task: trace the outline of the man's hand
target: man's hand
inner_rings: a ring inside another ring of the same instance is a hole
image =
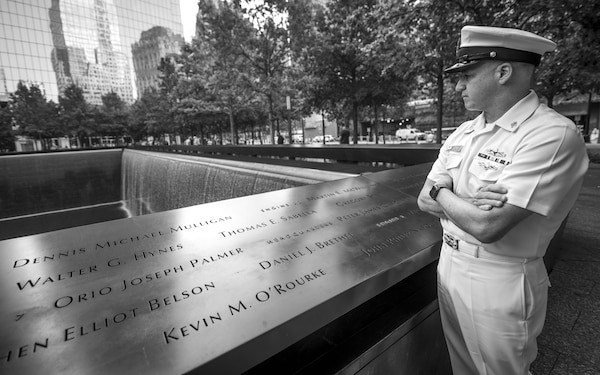
[[[488,211],[495,207],[502,207],[507,200],[506,194],[508,191],[505,187],[499,184],[491,184],[484,186],[480,187],[473,198],[468,199],[469,202],[475,205],[482,210]]]

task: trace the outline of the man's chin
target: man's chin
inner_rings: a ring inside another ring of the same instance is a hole
[[[467,111],[472,111],[476,112],[481,111],[475,107],[475,106],[471,104],[467,101],[464,101],[464,106]]]

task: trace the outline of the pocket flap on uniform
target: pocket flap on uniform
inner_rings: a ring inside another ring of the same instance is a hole
[[[447,158],[446,165],[447,169],[451,169],[459,167],[462,161],[462,155],[458,154],[449,154]]]
[[[505,165],[498,163],[492,162],[488,160],[482,158],[476,157],[472,162],[469,168],[469,172],[481,180],[484,181],[496,182],[500,177],[505,166]]]

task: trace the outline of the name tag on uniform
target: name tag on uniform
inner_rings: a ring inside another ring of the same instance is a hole
[[[463,146],[461,145],[457,145],[455,146],[450,146],[448,149],[449,153],[450,152],[460,153],[462,150]]]

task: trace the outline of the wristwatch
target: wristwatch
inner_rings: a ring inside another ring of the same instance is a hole
[[[429,193],[431,198],[435,201],[437,200],[437,197],[441,189],[445,188],[449,188],[447,186],[439,184],[434,184],[431,189]]]

